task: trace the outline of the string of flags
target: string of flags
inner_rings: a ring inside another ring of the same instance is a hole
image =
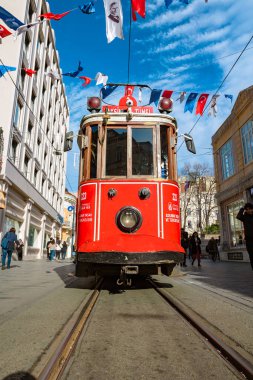
[[[15,39],[20,35],[29,29],[47,20],[51,20],[58,21],[72,12],[79,9],[83,13],[89,15],[95,13],[95,4],[96,0],[92,0],[87,3],[78,6],[78,7],[59,14],[55,14],[50,12],[39,15],[35,22],[24,24],[13,15],[1,6],[0,7],[0,18],[4,21],[7,26],[16,32],[12,33],[2,25],[0,25],[0,44],[3,38],[13,34]],[[104,4],[106,23],[106,33],[108,44],[116,38],[124,39],[123,32],[123,11],[122,9],[121,0],[103,0]],[[133,21],[137,21],[137,14],[143,18],[146,18],[146,0],[131,0],[132,18]],[[165,0],[165,5],[167,9],[170,6],[174,0]],[[190,3],[190,0],[177,0],[186,5]],[[209,0],[205,0],[206,4]]]

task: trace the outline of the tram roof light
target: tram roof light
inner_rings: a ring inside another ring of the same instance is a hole
[[[168,98],[162,97],[159,102],[158,107],[158,109],[160,113],[164,113],[166,114],[171,112],[173,107],[173,100],[170,98]]]
[[[88,97],[87,100],[87,110],[91,112],[91,113],[95,113],[100,111],[101,109],[101,98],[97,97]]]

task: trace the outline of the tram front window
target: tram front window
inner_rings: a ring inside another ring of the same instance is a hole
[[[127,132],[126,128],[118,129],[114,129],[108,129],[107,132],[106,160],[106,176],[127,176]]]
[[[153,128],[133,128],[132,131],[132,175],[154,175],[153,160]]]
[[[90,178],[96,178],[97,176],[97,150],[98,132],[98,126],[93,126],[92,129],[91,149],[91,161],[90,174]]]
[[[161,177],[165,179],[168,179],[168,145],[167,128],[162,126],[160,128],[160,135],[161,153]]]

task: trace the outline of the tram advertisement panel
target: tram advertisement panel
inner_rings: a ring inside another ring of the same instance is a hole
[[[78,241],[79,245],[84,243],[88,241],[95,241],[96,209],[97,183],[91,183],[87,184],[81,186],[80,191],[80,201],[77,219],[78,225]]]
[[[180,226],[179,203],[179,190],[177,185],[170,183],[166,184],[164,182],[161,186],[162,198],[162,205],[163,209],[162,212],[163,223],[162,221],[163,227],[163,238],[171,240],[176,240],[180,239]]]

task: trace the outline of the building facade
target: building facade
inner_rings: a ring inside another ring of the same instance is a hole
[[[61,240],[66,242],[68,246],[67,253],[66,257],[71,257],[73,253],[73,247],[75,243],[75,236],[76,216],[76,212],[77,198],[75,194],[71,193],[66,190],[65,192],[64,203],[64,221],[62,227],[62,238]]]
[[[220,212],[222,259],[225,260],[237,260],[248,261],[248,255],[246,251],[244,237],[243,225],[236,217],[239,210],[246,202],[253,202],[253,86],[252,86],[240,92],[230,115],[218,130],[212,138],[212,142],[214,154],[215,172],[215,176],[217,184],[217,200]]]
[[[45,248],[47,239],[52,236],[60,236],[63,217],[65,182],[66,157],[63,153],[64,138],[69,122],[69,114],[64,86],[61,79],[57,80],[44,74],[52,70],[60,74],[59,56],[55,46],[55,35],[49,22],[45,21],[23,33],[14,40],[12,36],[5,37],[1,46],[1,64],[16,67],[16,71],[6,73],[0,80],[1,97],[0,108],[0,140],[1,146],[0,191],[0,226],[2,235],[11,227],[15,226],[18,237],[24,241],[24,258],[34,257],[41,258],[46,252]],[[39,15],[50,11],[48,3],[43,0],[21,0],[14,2],[2,0],[1,5],[21,21],[26,24],[36,21]],[[22,68],[28,68],[36,71],[36,75],[29,77]]]
[[[216,194],[216,184],[213,176],[202,176],[193,181],[186,177],[182,176],[178,178],[180,189],[180,204],[181,226],[183,228],[191,235],[195,230],[200,234],[205,234],[208,227],[218,224],[218,209],[215,196]]]

